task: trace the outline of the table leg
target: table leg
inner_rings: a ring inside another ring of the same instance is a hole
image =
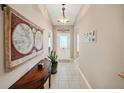
[[[49,89],[51,86],[51,73],[49,76]]]

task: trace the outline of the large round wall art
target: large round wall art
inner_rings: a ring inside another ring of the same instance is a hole
[[[37,31],[35,35],[35,46],[37,50],[38,50],[42,49],[43,45],[43,36],[41,31]]]
[[[34,42],[34,38],[33,33],[31,29],[27,24],[21,23],[17,25],[14,30],[12,36],[12,40],[13,44],[17,51],[21,53],[22,54],[26,54],[30,52],[32,50]]]

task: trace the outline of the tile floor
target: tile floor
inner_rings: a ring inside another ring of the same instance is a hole
[[[83,79],[81,76],[81,75],[78,70],[77,65],[73,62],[59,62],[58,65],[58,72],[56,74],[52,75],[51,76],[51,89],[86,89],[88,88]],[[47,85],[49,84],[45,84],[46,89],[48,87]]]

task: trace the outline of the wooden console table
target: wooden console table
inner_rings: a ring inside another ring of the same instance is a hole
[[[17,81],[9,88],[11,89],[33,89],[42,88],[43,90],[44,86],[44,85],[48,78],[49,78],[49,89],[51,85],[51,64],[47,61],[49,60],[46,59],[39,61],[44,63],[44,68],[40,69],[39,70],[37,65],[39,64],[37,64],[29,71]]]

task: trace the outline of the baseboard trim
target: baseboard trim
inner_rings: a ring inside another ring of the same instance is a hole
[[[78,69],[80,73],[86,84],[89,89],[93,89],[89,82],[88,81],[85,76],[82,72],[80,68],[78,66]]]

